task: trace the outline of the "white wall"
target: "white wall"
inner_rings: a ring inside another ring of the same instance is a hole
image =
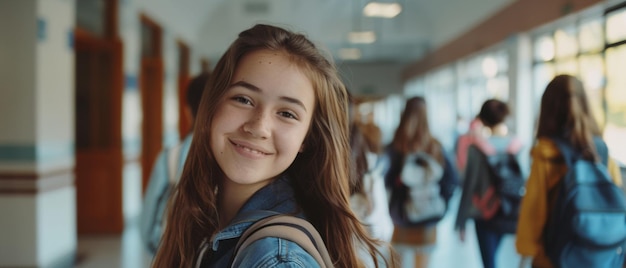
[[[123,43],[123,69],[125,82],[122,97],[122,135],[124,158],[126,162],[133,161],[138,161],[138,158],[141,153],[141,134],[142,112],[141,98],[139,90],[139,76],[141,56],[140,52],[141,44],[140,25],[139,14],[140,10],[135,1],[131,0],[120,1],[119,12],[119,31],[120,37]]]
[[[46,23],[42,33],[43,37],[39,38],[36,47],[36,66],[34,79],[35,105],[36,118],[35,122],[36,132],[38,168],[42,173],[54,169],[71,169],[74,165],[74,141],[75,129],[74,76],[75,72],[74,65],[73,34],[75,13],[74,1],[62,0],[39,0],[37,6],[37,20]]]
[[[75,252],[77,247],[76,218],[76,211],[75,207],[76,201],[76,192],[73,186],[44,192],[38,195],[36,199],[36,216],[37,254],[38,263],[44,265],[48,265],[52,264],[57,265],[61,263],[66,264],[74,260]]]
[[[20,265],[27,265],[34,266],[37,259],[37,253],[35,249],[37,248],[37,234],[35,230],[37,222],[36,211],[36,201],[32,196],[20,195],[15,195],[11,196],[5,195],[0,195],[0,212],[5,212],[0,219],[0,267],[14,267]]]
[[[163,124],[163,142],[166,147],[172,146],[178,143],[179,139],[178,126],[179,115],[178,94],[178,64],[179,60],[177,40],[177,34],[175,33],[165,25],[163,45],[164,69],[163,108],[162,112]]]
[[[32,123],[35,117],[35,97],[33,73],[35,68],[36,60],[35,48],[37,35],[36,2],[32,0],[27,1],[17,0],[5,0],[0,2],[0,16],[3,20],[0,24],[0,32],[3,37],[0,43],[0,97],[0,124],[3,128],[0,132],[0,145],[13,144],[30,144],[35,138],[35,124]]]

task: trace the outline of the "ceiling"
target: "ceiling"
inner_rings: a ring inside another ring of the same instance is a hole
[[[467,30],[514,0],[397,0],[403,8],[402,12],[393,19],[363,17],[362,9],[370,0],[137,0],[140,9],[168,27],[191,45],[196,52],[208,57],[214,64],[239,33],[257,23],[266,23],[281,26],[295,31],[304,33],[321,47],[329,51],[337,61],[341,61],[337,52],[342,48],[360,48],[362,57],[357,62],[375,63],[380,62],[409,63],[417,60],[427,53]],[[362,31],[369,30],[376,32],[377,40],[371,44],[352,44],[348,42],[347,33],[356,30]],[[379,0],[384,3],[391,0]]]

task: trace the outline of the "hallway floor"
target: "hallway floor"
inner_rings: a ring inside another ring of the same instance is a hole
[[[108,267],[133,268],[150,267],[150,256],[144,251],[141,243],[138,229],[135,224],[131,223],[121,236],[79,236],[78,247],[79,262],[77,268],[101,268]],[[438,243],[433,253],[429,267],[434,268],[481,268],[482,264],[472,222],[467,225],[468,230],[465,244],[458,239],[458,233],[452,231],[460,192],[457,192],[451,201],[453,205],[447,215],[438,225]],[[514,250],[514,236],[510,235],[504,238],[497,256],[497,263],[499,268],[518,267],[519,257]],[[412,267],[412,261],[410,257],[403,259],[405,268]]]

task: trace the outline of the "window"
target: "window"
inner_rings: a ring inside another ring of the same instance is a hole
[[[626,27],[623,26],[626,25],[626,8],[610,13],[608,13],[606,20],[606,40],[608,44],[612,44],[621,41],[626,40]]]
[[[555,57],[558,59],[573,57],[578,53],[578,41],[575,27],[569,27],[556,30],[554,34],[555,46]]]
[[[601,52],[604,48],[604,40],[602,24],[602,20],[597,18],[595,19],[590,19],[581,23],[580,30],[578,38],[580,45],[580,51],[584,53],[587,52]]]
[[[626,165],[626,140],[622,137],[626,137],[626,76],[623,74],[626,67],[626,45],[622,45],[617,47],[606,49],[607,82],[606,93],[607,115],[606,125],[604,133],[604,137],[607,143],[611,153],[617,160]]]
[[[603,106],[604,73],[604,60],[600,54],[592,54],[590,55],[583,55],[579,57],[580,74],[580,78],[584,85],[592,113],[600,128],[604,128],[605,116],[605,112]]]

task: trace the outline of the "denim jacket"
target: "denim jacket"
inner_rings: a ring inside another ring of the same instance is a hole
[[[195,267],[228,267],[233,258],[234,249],[240,237],[246,229],[258,220],[268,215],[262,211],[268,211],[286,214],[293,214],[305,218],[295,199],[293,189],[289,180],[286,176],[282,176],[255,193],[243,206],[228,226],[214,235],[211,239],[207,239],[201,245]],[[320,267],[312,256],[297,244],[288,240],[272,237],[268,237],[256,241],[247,247],[244,251],[240,252],[240,258],[238,263],[233,263],[231,267]]]

